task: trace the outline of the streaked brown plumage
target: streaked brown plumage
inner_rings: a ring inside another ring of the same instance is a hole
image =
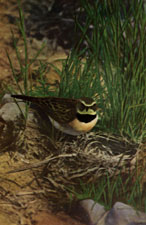
[[[97,105],[95,101],[91,98],[84,97],[79,99],[64,98],[52,97],[51,96],[47,97],[36,97],[21,95],[12,95],[12,97],[26,101],[31,102],[37,105],[42,109],[43,109],[48,116],[55,127],[61,130],[65,133],[76,135],[86,132],[92,129],[92,128],[96,123],[98,119],[98,117],[96,113],[97,109]],[[70,131],[70,130],[70,129],[74,131]]]

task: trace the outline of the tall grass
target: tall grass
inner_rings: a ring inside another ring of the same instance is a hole
[[[19,12],[19,21],[18,25],[23,39],[25,52],[25,62],[22,63],[20,53],[15,40],[14,34],[12,34],[17,57],[20,67],[20,73],[23,78],[24,84],[23,91],[19,84],[18,78],[9,55],[8,57],[14,78],[21,93],[35,95],[39,96],[44,95],[55,95],[61,97],[71,97],[78,98],[82,96],[91,96],[95,98],[102,111],[101,118],[97,125],[97,129],[112,133],[121,134],[136,142],[140,142],[146,140],[146,52],[145,48],[146,44],[146,14],[143,5],[143,0],[132,0],[128,10],[122,0],[105,1],[95,1],[81,0],[82,6],[79,15],[75,20],[77,32],[80,32],[80,40],[77,40],[75,45],[67,59],[63,61],[63,69],[61,70],[54,67],[61,77],[61,81],[58,89],[54,93],[50,92],[49,88],[45,83],[44,76],[44,72],[42,72],[39,79],[40,84],[34,91],[28,84],[28,79],[31,79],[29,72],[30,67],[37,58],[41,50],[36,54],[32,60],[29,59],[27,44],[27,38],[25,32],[24,17],[21,6],[20,0],[18,0]],[[41,69],[46,65],[41,64]],[[41,71],[46,71],[42,69]]]
[[[22,58],[20,50],[17,44],[17,39],[15,38],[15,34],[14,34],[12,29],[11,31],[12,35],[12,39],[14,47],[16,54],[17,60],[19,64],[20,72],[19,77],[17,73],[18,72],[16,72],[10,56],[8,52],[6,50],[6,52],[9,62],[12,72],[13,77],[15,81],[20,93],[25,94],[27,95],[31,90],[32,86],[31,85],[32,85],[30,81],[31,81],[31,77],[30,68],[33,63],[34,63],[44,47],[45,47],[45,43],[43,43],[40,49],[32,59],[30,61],[29,56],[28,50],[27,37],[25,31],[25,22],[23,11],[21,4],[21,0],[17,0],[18,6],[19,18],[16,22],[20,33],[20,35],[23,41],[24,56],[24,60],[22,60]],[[23,79],[23,87],[20,86],[18,81],[21,79],[19,78]],[[30,85],[28,85],[29,82]]]
[[[98,183],[90,184],[86,184],[81,181],[78,187],[79,188],[71,187],[66,189],[69,190],[70,194],[70,200],[73,201],[74,200],[92,199],[96,202],[100,203],[100,204],[104,205],[107,210],[111,209],[115,202],[120,201],[133,206],[135,209],[140,210],[146,212],[146,197],[144,191],[142,191],[141,186],[141,180],[142,176],[137,177],[135,183],[133,178],[133,174],[129,174],[127,177],[123,178],[122,174],[120,174],[116,177],[112,178],[111,179],[107,172],[107,176],[101,177],[98,181]]]
[[[143,1],[134,0],[130,2],[130,7],[128,11],[122,0],[106,1],[95,1],[91,2],[86,0],[82,0],[81,17],[83,12],[86,17],[85,22],[80,22],[80,16],[76,21],[77,31],[81,33],[81,37],[78,41],[64,65],[63,70],[59,72],[62,79],[59,96],[78,97],[85,95],[88,96],[98,96],[97,101],[103,112],[101,120],[98,124],[98,129],[110,132],[117,133],[127,136],[134,141],[138,142],[143,141],[146,137],[146,56],[146,52],[145,48],[146,44],[146,14],[143,7]]]
[[[9,62],[12,72],[13,77],[19,93],[27,95],[31,92],[32,88],[31,76],[30,69],[31,66],[35,61],[42,50],[45,46],[44,43],[41,48],[31,60],[29,60],[28,48],[27,43],[27,39],[26,35],[25,30],[24,16],[21,4],[21,0],[17,0],[18,6],[19,18],[17,21],[17,25],[19,29],[20,35],[23,41],[24,55],[24,60],[22,60],[22,58],[20,50],[17,44],[17,40],[13,31],[14,30],[11,30],[12,38],[12,40],[14,47],[17,59],[17,60],[20,70],[19,75],[16,71],[15,68],[11,59],[11,57],[7,51],[6,52]],[[27,104],[26,105],[26,109],[24,117],[26,118],[28,109]],[[8,86],[9,91],[12,92],[12,91],[14,92],[13,88],[10,86]],[[23,86],[20,85],[18,81],[22,79],[23,81]],[[19,105],[18,106],[20,109]]]

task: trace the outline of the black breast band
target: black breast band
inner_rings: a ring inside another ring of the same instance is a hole
[[[76,115],[78,120],[81,122],[83,122],[87,123],[95,119],[96,118],[96,114],[94,115],[85,114],[81,114],[77,113]]]

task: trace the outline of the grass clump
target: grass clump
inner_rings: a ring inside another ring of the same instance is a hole
[[[105,1],[102,2],[98,1],[91,2],[86,0],[81,0],[82,6],[76,22],[77,32],[81,32],[80,40],[78,40],[67,59],[62,62],[63,66],[62,71],[54,67],[61,77],[61,81],[55,93],[49,90],[49,86],[45,84],[44,74],[45,70],[43,69],[46,65],[40,62],[40,78],[38,78],[40,84],[34,90],[30,85],[28,88],[28,79],[31,79],[29,72],[30,67],[37,58],[41,50],[34,57],[30,62],[29,60],[23,15],[19,0],[19,13],[20,17],[19,28],[24,41],[25,56],[24,65],[22,64],[20,54],[13,35],[14,44],[18,61],[20,65],[20,72],[24,82],[24,91],[19,85],[16,74],[9,56],[8,56],[13,75],[20,92],[29,95],[45,96],[50,95],[62,97],[70,97],[77,98],[84,96],[94,97],[97,101],[99,106],[102,110],[101,119],[97,126],[101,130],[112,133],[121,134],[129,138],[134,141],[140,142],[146,139],[146,105],[145,101],[146,91],[146,53],[145,49],[146,43],[146,16],[143,5],[144,1],[133,0],[127,9],[122,0],[109,2]],[[84,20],[79,19],[84,15]]]
[[[87,96],[94,96],[102,110],[103,114],[101,120],[98,124],[98,129],[108,132],[121,134],[126,137],[128,136],[131,140],[138,142],[145,140],[146,136],[146,105],[145,101],[146,93],[146,53],[145,49],[146,43],[146,16],[143,5],[144,1],[132,1],[128,10],[121,0],[109,2],[105,1],[102,2],[98,1],[91,2],[84,0],[82,1],[81,16],[84,12],[86,16],[84,23],[80,22],[80,16],[76,22],[78,29],[81,33],[81,38],[80,40],[73,50],[60,73],[62,79],[59,95],[62,96],[74,97]]]
[[[100,97],[100,100],[103,106],[103,115],[99,125],[100,129],[107,129],[111,132],[120,131],[123,135],[127,135],[134,140],[140,140],[145,139],[146,132],[146,112],[145,114],[146,106],[145,102],[146,90],[146,52],[144,47],[146,44],[146,32],[145,28],[146,22],[146,16],[143,9],[142,1],[136,1],[135,10],[133,11],[133,2],[131,2],[131,7],[127,13],[126,8],[121,1],[113,1],[113,5],[109,5],[106,2],[104,6],[102,6],[99,1],[92,5],[85,1],[83,1],[84,10],[86,11],[88,20],[90,20],[93,27],[92,35],[90,36],[86,33],[85,37],[88,44],[87,51],[89,59],[92,59],[92,63],[90,69],[91,74],[95,74],[96,78],[98,81],[103,79],[103,82],[98,82],[97,86],[92,87],[92,94],[98,93]],[[103,16],[100,11],[101,6],[103,8],[106,16]],[[121,17],[121,9],[123,12],[123,20]],[[95,78],[93,82],[97,83]]]
[[[94,183],[95,184],[86,184],[81,181],[79,185],[78,189],[68,188],[70,192],[70,200],[72,201],[75,199],[81,200],[86,199],[92,199],[96,202],[97,202],[103,205],[107,210],[111,209],[115,202],[120,201],[133,206],[135,209],[140,210],[146,212],[146,197],[144,193],[141,188],[141,180],[142,176],[137,177],[136,181],[134,182],[133,178],[133,174],[128,176],[123,179],[122,173],[113,178],[110,178],[109,174],[107,172],[107,176],[102,177],[98,180],[98,184]]]
[[[17,86],[18,91],[22,94],[28,95],[31,92],[32,88],[32,81],[31,67],[33,63],[34,63],[44,47],[45,47],[45,43],[43,43],[41,48],[31,60],[29,58],[28,46],[26,33],[25,30],[25,21],[23,12],[21,4],[21,0],[17,0],[18,5],[19,19],[20,20],[16,20],[17,25],[23,42],[24,55],[24,59],[22,59],[22,53],[21,55],[22,50],[20,50],[17,44],[18,40],[15,37],[13,30],[11,30],[12,35],[12,39],[16,55],[19,67],[20,68],[19,73],[15,70],[13,63],[9,54],[6,50],[6,52],[9,62],[12,72],[13,77]],[[22,85],[20,86],[19,82],[22,78],[23,82],[23,87]],[[12,91],[12,87],[8,87],[10,91]]]

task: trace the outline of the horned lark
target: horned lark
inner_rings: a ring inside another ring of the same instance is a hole
[[[12,97],[26,101],[31,102],[37,105],[48,115],[51,122],[54,126],[56,128],[60,130],[65,133],[72,135],[77,135],[85,133],[91,130],[95,125],[98,119],[97,110],[97,105],[95,101],[91,98],[84,97],[79,99],[62,98],[54,97],[34,97],[22,95],[12,95]]]

